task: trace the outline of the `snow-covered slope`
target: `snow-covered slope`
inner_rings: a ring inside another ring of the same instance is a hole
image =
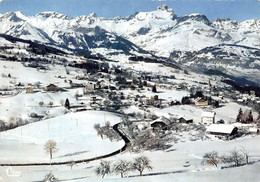
[[[106,48],[107,50],[112,49],[116,52],[120,53],[129,54],[134,52],[141,53],[147,53],[143,50],[129,41],[111,32],[107,31],[101,27],[97,26],[88,27],[86,26],[78,26],[77,18],[73,19],[65,15],[60,14],[55,12],[46,12],[40,13],[32,17],[27,17],[20,12],[11,12],[0,16],[1,27],[0,28],[0,33],[23,39],[30,40],[46,44],[60,47],[65,48],[71,50],[83,51],[88,54],[92,49],[101,48]]]
[[[118,115],[107,112],[97,111],[88,111],[84,112],[69,114],[51,119],[42,121],[11,130],[5,133],[1,133],[1,139],[5,142],[1,142],[0,146],[2,154],[3,154],[0,159],[8,163],[29,161],[34,162],[49,162],[49,156],[45,154],[44,150],[43,150],[45,142],[51,139],[56,141],[59,148],[59,150],[53,160],[54,161],[64,161],[74,159],[86,159],[110,153],[119,149],[124,145],[124,141],[117,141],[111,142],[107,139],[103,141],[93,128],[94,128],[94,124],[99,123],[102,125],[108,120],[113,125],[121,121],[121,119]],[[11,147],[13,152],[10,153]],[[103,121],[105,116],[106,121]],[[19,154],[16,153],[19,149]],[[32,154],[31,151],[35,151]]]
[[[173,10],[165,5],[161,5],[156,10],[149,12],[141,12],[125,17],[105,18],[99,17],[94,13],[87,16],[81,16],[73,18],[67,16],[56,12],[43,12],[31,17],[27,17],[20,12],[13,12],[0,15],[0,34],[4,34],[23,39],[30,40],[73,51],[88,53],[109,59],[116,59],[114,56],[128,58],[131,56],[138,56],[158,58],[154,56],[166,57],[193,67],[200,67],[212,69],[222,69],[223,72],[236,77],[238,76],[245,77],[249,80],[253,79],[254,82],[259,83],[259,75],[260,24],[260,20],[249,20],[242,22],[238,22],[227,19],[217,19],[210,22],[205,15],[197,14],[192,14],[179,17],[175,14]]]
[[[209,70],[217,70],[223,73],[231,75],[237,78],[240,77],[254,82],[259,85],[260,81],[260,49],[244,46],[232,44],[222,44],[215,46],[207,47],[198,51],[194,51],[192,52],[188,51],[184,52],[179,51],[175,51],[171,53],[171,59],[188,65],[191,67],[198,69],[202,71]]]
[[[105,43],[115,44],[117,49],[129,43],[122,40],[123,38],[128,40],[148,51],[152,51],[158,55],[168,57],[173,50],[190,51],[199,50],[209,46],[213,46],[224,43],[227,44],[237,44],[260,48],[260,20],[248,20],[241,23],[227,19],[217,19],[212,22],[209,21],[206,16],[199,14],[194,14],[178,17],[173,10],[164,5],[158,7],[155,11],[147,12],[140,12],[124,18],[118,17],[110,19],[99,17],[94,13],[87,16],[82,16],[71,18],[65,15],[54,12],[46,12],[40,13],[32,17],[27,17],[20,12],[7,13],[0,16],[1,27],[0,28],[0,33],[8,34],[17,37],[34,40],[46,43],[53,43],[74,49],[83,49],[92,48],[93,41],[97,42],[94,47],[102,45]],[[118,41],[118,36],[122,38]],[[118,47],[117,43],[121,44]]]

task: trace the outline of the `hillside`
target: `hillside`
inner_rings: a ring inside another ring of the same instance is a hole
[[[220,70],[226,74],[253,82],[251,85],[259,85],[259,72],[260,24],[260,20],[249,20],[242,22],[238,22],[227,19],[217,19],[210,22],[205,15],[198,14],[194,14],[178,17],[171,8],[163,5],[158,7],[155,11],[147,12],[141,12],[125,17],[105,18],[99,17],[94,13],[87,16],[83,16],[72,18],[56,12],[43,12],[36,15],[28,17],[19,12],[12,12],[1,15],[0,20],[1,24],[0,33],[18,38],[52,46],[63,50],[67,50],[79,53],[101,57],[114,60],[119,60],[123,57],[141,56],[156,59],[169,58],[173,61],[178,62],[178,61],[192,69],[195,67]],[[217,63],[218,67],[214,67]]]
[[[238,22],[227,19],[217,19],[211,22],[205,15],[195,14],[178,17],[172,9],[163,5],[150,12],[139,12],[127,17],[103,18],[93,13],[87,16],[82,16],[73,18],[56,12],[44,12],[28,17],[20,12],[12,12],[0,15],[0,164],[0,181],[16,182],[47,181],[47,177],[62,181],[108,181],[227,181],[259,181],[260,158],[259,154],[260,106],[260,20],[252,20]],[[142,161],[146,164],[146,168],[140,168]]]

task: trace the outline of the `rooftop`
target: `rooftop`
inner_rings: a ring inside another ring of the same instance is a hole
[[[231,134],[232,132],[236,127],[234,125],[224,124],[213,124],[211,125],[210,125],[206,131],[207,132],[221,133],[226,134]]]

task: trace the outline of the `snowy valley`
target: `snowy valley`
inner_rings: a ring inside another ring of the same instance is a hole
[[[0,181],[98,181],[186,181],[260,181],[260,155],[259,136],[260,120],[260,20],[248,20],[241,23],[227,19],[217,19],[211,22],[204,15],[194,14],[178,17],[171,8],[161,5],[154,11],[137,13],[127,17],[103,18],[93,14],[73,18],[54,12],[43,12],[29,18],[20,12],[13,12],[0,15],[0,155]]]

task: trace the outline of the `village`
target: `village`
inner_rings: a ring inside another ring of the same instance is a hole
[[[97,167],[99,163],[99,158],[113,152],[117,149],[119,155],[111,159],[122,157],[128,159],[129,155],[137,156],[144,153],[158,162],[159,151],[165,152],[163,154],[175,160],[172,154],[177,151],[183,158],[172,170],[195,170],[201,161],[207,159],[206,154],[215,154],[214,151],[202,150],[201,157],[187,158],[183,156],[188,145],[195,145],[197,141],[201,145],[219,141],[232,142],[238,140],[246,141],[259,135],[260,124],[259,110],[260,104],[260,98],[254,90],[246,90],[242,92],[223,82],[223,78],[218,76],[208,76],[193,72],[187,68],[159,63],[141,61],[137,62],[125,57],[123,61],[103,60],[71,54],[63,55],[49,53],[42,57],[35,53],[31,53],[29,48],[24,45],[19,47],[5,48],[1,59],[0,110],[1,114],[0,121],[1,139],[5,142],[9,142],[10,138],[15,137],[14,141],[22,140],[26,141],[19,155],[28,153],[27,147],[39,151],[39,156],[35,154],[33,159],[28,156],[17,157],[16,161],[3,157],[1,165],[5,165],[11,162],[15,165],[34,163],[47,164],[48,159],[42,150],[45,137],[57,140],[57,144],[61,149],[50,162],[54,164],[65,163],[71,164],[71,169],[77,163],[79,170],[84,167],[85,163],[80,161],[93,159]],[[88,143],[86,146],[80,146],[81,151],[67,147],[70,140],[77,146],[84,141],[91,140],[95,138],[92,143],[97,143],[98,147],[94,147]],[[122,136],[126,137],[128,142],[123,146]],[[6,156],[10,151],[6,148],[3,152]],[[10,153],[10,159],[17,154]],[[224,163],[221,167],[231,167]],[[155,170],[159,175],[161,168]],[[251,147],[242,145],[246,150]],[[71,136],[73,139],[68,139],[66,135]],[[35,133],[37,139],[32,139]],[[105,150],[100,146],[107,146]],[[234,142],[230,147],[236,146]],[[229,150],[239,151],[235,148]],[[221,148],[226,144],[221,143]],[[208,161],[206,165],[212,165]],[[92,167],[89,173],[93,173]],[[43,175],[45,170],[41,169]],[[63,119],[66,124],[62,124]]]
[[[202,81],[196,81],[194,80],[190,83],[183,79],[177,79],[175,74],[167,76],[144,71],[137,71],[133,69],[128,69],[118,66],[106,64],[96,60],[91,60],[85,63],[70,62],[64,58],[60,60],[64,66],[65,74],[58,74],[53,76],[62,84],[48,83],[50,84],[44,84],[39,80],[33,83],[17,82],[16,78],[12,77],[12,73],[4,72],[0,75],[4,78],[12,80],[9,85],[1,88],[0,94],[4,97],[11,97],[21,93],[24,93],[29,95],[43,93],[50,93],[50,94],[70,92],[71,89],[74,92],[73,101],[69,101],[67,97],[57,101],[47,101],[43,100],[39,101],[38,106],[52,108],[65,106],[69,111],[74,112],[90,110],[99,110],[119,113],[132,120],[141,121],[143,120],[152,123],[151,126],[163,128],[167,127],[171,122],[190,124],[201,124],[207,128],[205,134],[210,134],[223,136],[230,138],[236,134],[238,129],[242,130],[245,126],[249,131],[258,133],[257,125],[259,121],[259,116],[251,119],[247,119],[237,118],[232,121],[226,121],[221,118],[216,121],[216,112],[213,110],[222,107],[227,103],[233,102],[243,106],[250,106],[257,111],[260,104],[260,98],[256,96],[255,92],[242,93],[236,90],[231,86],[223,84],[218,85],[219,78],[215,78]],[[159,116],[154,114],[154,110],[160,110],[180,106],[191,106],[199,109],[200,118],[184,117],[178,117],[178,113],[170,114],[167,118],[163,117],[169,122],[158,121]],[[25,67],[36,69],[39,72],[46,72],[44,65],[51,61],[41,59],[33,58],[34,62],[27,64],[28,59],[23,57],[24,54],[15,54],[21,57],[17,59],[22,62]],[[47,117],[36,113],[30,113],[27,121],[22,124],[18,121],[15,125],[13,122],[10,128],[14,128],[23,124],[41,120]],[[179,69],[177,73],[182,72],[185,76],[189,77],[188,71]],[[229,125],[238,122],[243,123],[237,129],[236,125]],[[247,110],[245,114],[253,116],[251,111]],[[70,68],[77,73],[70,74]],[[8,128],[3,121],[2,128]],[[67,107],[65,101],[71,104]],[[242,111],[237,110],[238,115]],[[83,68],[83,73],[79,74]],[[225,133],[228,129],[229,133]],[[54,58],[54,56],[49,57]]]

